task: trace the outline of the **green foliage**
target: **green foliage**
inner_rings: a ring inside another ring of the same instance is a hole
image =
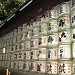
[[[6,16],[10,15],[10,14],[21,6],[25,1],[26,0],[3,0],[2,3],[3,4],[0,9],[0,13],[2,14],[2,10]]]

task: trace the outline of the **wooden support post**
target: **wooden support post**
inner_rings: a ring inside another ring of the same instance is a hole
[[[6,75],[8,75],[8,69],[6,69]]]

